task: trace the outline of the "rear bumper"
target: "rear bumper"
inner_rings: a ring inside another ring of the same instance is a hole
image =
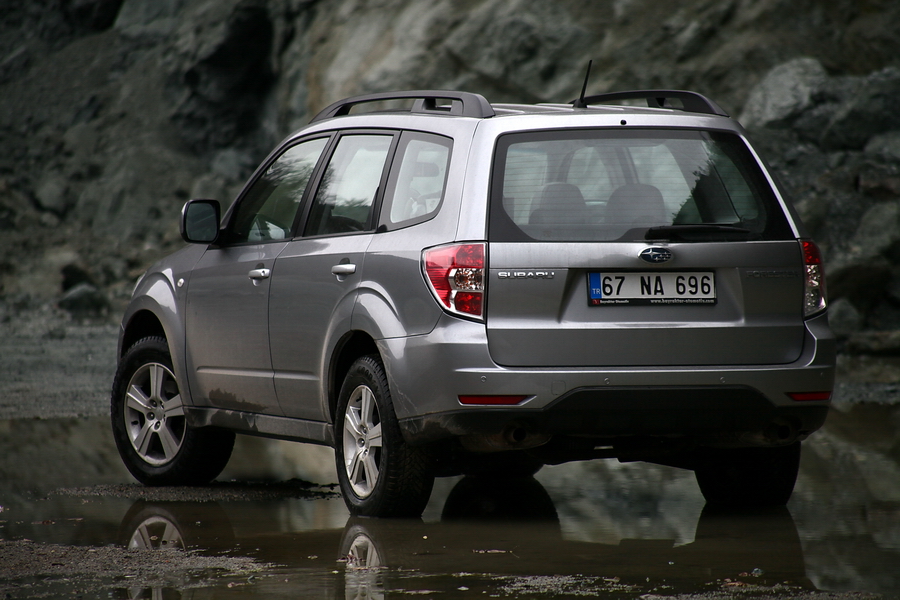
[[[454,437],[498,434],[517,426],[535,434],[604,437],[633,436],[689,436],[708,443],[728,439],[740,445],[779,443],[779,427],[791,427],[791,435],[800,440],[823,425],[830,401],[796,402],[787,393],[831,391],[834,384],[835,344],[825,316],[807,321],[804,348],[798,361],[783,365],[611,368],[598,367],[554,369],[502,367],[491,361],[483,326],[445,316],[429,335],[383,340],[379,343],[392,385],[393,403],[407,441],[418,444]],[[528,395],[528,399],[513,407],[465,406],[459,402],[459,395]]]

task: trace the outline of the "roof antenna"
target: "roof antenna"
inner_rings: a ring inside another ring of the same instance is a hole
[[[592,64],[592,60],[589,60],[585,77],[580,97],[572,103],[574,108],[587,108],[587,104],[585,102],[585,97],[586,89],[588,82],[590,74]]]

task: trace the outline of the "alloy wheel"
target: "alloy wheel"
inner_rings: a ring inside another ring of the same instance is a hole
[[[183,403],[174,374],[164,365],[157,363],[146,363],[136,371],[129,382],[124,409],[124,416],[127,434],[132,446],[142,460],[153,466],[165,465],[175,458],[183,445],[187,428]]]
[[[344,417],[343,448],[344,464],[350,485],[358,497],[363,498],[368,497],[373,491],[378,480],[383,446],[381,420],[373,391],[367,386],[361,385],[353,390],[348,402]]]

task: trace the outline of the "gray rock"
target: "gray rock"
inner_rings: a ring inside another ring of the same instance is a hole
[[[189,0],[124,0],[120,8],[113,26],[124,35],[134,37],[145,35],[154,36],[164,36],[172,32],[179,25],[178,14]]]
[[[778,66],[771,70],[755,88],[751,91],[739,120],[746,127],[772,127],[783,126],[812,106],[813,97],[827,81],[827,74],[823,66],[815,58],[799,58]]]
[[[829,304],[829,323],[832,330],[839,339],[844,339],[858,332],[861,328],[863,319],[859,312],[847,298],[841,298]]]
[[[900,355],[900,330],[891,330],[887,331],[865,331],[856,333],[850,336],[848,340],[847,347],[848,351],[855,354],[866,354],[895,356]]]
[[[829,297],[835,299],[846,298],[863,309],[870,309],[882,300],[890,283],[892,274],[890,263],[882,257],[863,259],[859,258],[842,260],[829,263],[826,267]]]
[[[455,59],[480,75],[496,83],[498,87],[519,90],[518,100],[559,101],[554,88],[560,70],[576,66],[579,71],[584,68],[582,62],[572,66],[570,61],[573,50],[590,42],[590,36],[561,5],[537,0],[494,0],[486,2],[469,14],[465,20],[446,41],[446,46]],[[575,88],[568,88],[571,96]]]
[[[87,282],[83,282],[76,285],[64,293],[58,302],[58,306],[76,316],[102,316],[108,312],[110,304],[106,295],[93,285]]]
[[[69,0],[67,10],[71,18],[80,25],[96,31],[104,30],[112,26],[116,19],[123,0]]]
[[[55,173],[49,175],[39,184],[35,194],[36,199],[40,207],[45,210],[50,211],[58,215],[64,214],[69,207],[69,201],[67,195],[68,188],[67,183],[61,174]]]
[[[864,259],[880,255],[900,241],[900,202],[890,202],[878,203],[871,207],[863,216],[852,241],[852,251],[858,256]]]
[[[179,133],[193,148],[200,150],[224,147],[257,125],[259,108],[272,82],[271,54],[274,28],[264,2],[257,0],[230,0],[201,3],[191,13],[176,33],[174,55],[170,60],[171,68],[170,85],[181,98],[171,116]]]
[[[900,92],[900,69],[890,67],[874,73],[865,78],[856,94],[850,99],[842,104],[831,119],[821,136],[821,142],[824,148],[839,148],[862,149],[873,136],[900,128],[900,114],[896,109],[896,100]]]
[[[6,56],[0,63],[0,84],[17,76],[26,69],[30,61],[30,53],[28,47],[23,45],[17,48]]]
[[[881,134],[877,134],[870,138],[864,149],[865,153],[870,153],[885,159],[896,161],[900,161],[900,130],[893,130]]]

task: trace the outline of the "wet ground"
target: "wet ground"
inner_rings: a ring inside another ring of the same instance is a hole
[[[900,405],[866,403],[835,410],[824,430],[805,445],[797,491],[786,509],[753,513],[718,513],[707,510],[690,472],[649,465],[599,461],[544,468],[535,478],[500,483],[473,479],[442,479],[421,521],[352,519],[331,485],[307,485],[305,477],[329,484],[334,476],[327,451],[295,444],[241,437],[234,460],[217,484],[200,488],[145,488],[133,483],[117,459],[103,418],[3,421],[0,544],[0,592],[11,598],[37,597],[210,598],[254,597],[373,598],[407,595],[449,598],[504,597],[576,597],[647,598],[701,594],[705,597],[832,597],[836,596],[900,598]],[[11,562],[10,553],[24,563],[45,563],[37,572]]]
[[[135,484],[117,457],[92,373],[109,369],[104,352],[83,355],[88,368],[75,371],[81,417],[29,418],[40,405],[64,406],[65,390],[55,383],[66,375],[40,356],[55,356],[64,345],[19,345],[16,363],[0,354],[0,362],[22,365],[18,377],[5,377],[7,393],[0,403],[0,477],[0,597],[13,598],[395,598],[663,598],[900,598],[900,407],[897,385],[843,385],[825,428],[804,444],[800,475],[793,498],[785,509],[751,513],[719,513],[707,510],[691,472],[651,465],[598,461],[543,468],[535,478],[501,482],[457,478],[440,480],[422,520],[351,519],[331,482],[336,481],[330,450],[241,436],[231,463],[216,484],[199,488],[148,488]],[[50,340],[80,341],[94,348],[97,338],[108,341],[110,331],[70,330],[54,333]],[[47,398],[33,392],[38,383],[26,372],[43,369],[52,385]],[[8,337],[0,346],[3,351],[17,340]]]

